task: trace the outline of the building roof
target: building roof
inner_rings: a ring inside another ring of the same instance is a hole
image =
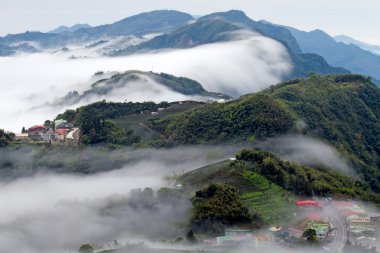
[[[46,129],[45,126],[41,125],[38,125],[34,126],[30,128],[29,127],[29,131],[36,131],[45,130]]]
[[[54,123],[56,126],[63,123],[67,123],[67,121],[63,119],[57,119],[59,120],[55,120]]]
[[[54,131],[54,133],[61,134],[67,134],[69,131],[69,129],[58,129]]]
[[[254,236],[256,240],[261,241],[270,241],[270,237],[266,235],[257,235],[255,236]]]
[[[343,213],[344,216],[347,217],[351,216],[352,215],[357,215],[364,214],[364,211],[358,210],[357,211],[351,210],[344,210]]]
[[[320,208],[324,207],[321,204],[313,200],[305,200],[303,201],[299,201],[297,202],[297,206],[315,206]]]
[[[371,219],[367,218],[357,218],[355,219],[351,219],[350,222],[353,223],[353,222],[358,223],[373,223],[373,221]]]
[[[78,130],[79,132],[79,128],[74,128],[67,134],[66,138],[70,139],[74,139],[74,136],[73,136]]]
[[[354,206],[354,203],[353,202],[345,201],[333,201],[332,204],[337,207],[350,207]]]
[[[327,224],[315,224],[316,228],[317,228],[316,231],[317,234],[323,234],[327,232],[329,227],[329,225]]]

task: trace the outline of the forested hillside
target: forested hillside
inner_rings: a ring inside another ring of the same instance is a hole
[[[211,165],[188,172],[177,178],[177,182],[181,183],[187,191],[197,191],[193,201],[195,211],[191,226],[195,229],[214,231],[220,229],[220,224],[229,225],[233,222],[238,225],[241,220],[235,220],[230,218],[234,212],[239,213],[239,218],[244,219],[245,210],[240,208],[240,204],[236,202],[237,200],[219,189],[224,189],[239,194],[239,200],[248,208],[253,220],[250,221],[252,226],[259,226],[265,224],[275,224],[280,218],[283,223],[291,219],[296,208],[295,201],[299,199],[309,198],[313,196],[326,197],[332,197],[336,199],[344,199],[351,198],[379,203],[379,195],[372,192],[364,181],[354,179],[323,167],[311,167],[289,162],[282,160],[273,154],[259,149],[244,149],[236,155],[237,161],[226,161]],[[219,207],[227,198],[233,205],[224,204],[225,209],[220,212]]]
[[[272,87],[260,93],[252,95],[247,95],[235,101],[223,104],[208,104],[186,112],[152,122],[152,126],[173,141],[184,144],[217,142],[222,143],[259,141],[272,137],[292,133],[299,133],[330,142],[342,153],[352,161],[354,166],[369,183],[376,192],[380,190],[380,174],[378,170],[380,145],[380,90],[365,77],[358,75],[335,75],[323,77],[315,75],[303,79],[295,79]]]

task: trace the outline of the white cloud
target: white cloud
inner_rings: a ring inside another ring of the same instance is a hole
[[[30,111],[30,109],[50,101],[55,97],[62,97],[69,91],[75,90],[82,91],[88,88],[90,76],[99,70],[108,71],[124,71],[134,69],[146,71],[162,72],[191,78],[200,82],[207,90],[212,91],[226,92],[235,95],[258,91],[280,81],[282,76],[291,70],[291,66],[286,49],[280,44],[273,40],[257,35],[248,39],[223,43],[211,44],[190,49],[174,50],[116,58],[97,57],[72,60],[67,59],[68,54],[51,55],[44,54],[21,55],[14,57],[6,57],[0,58],[0,66],[2,70],[0,74],[0,87],[1,91],[0,96],[1,105],[0,109],[1,127],[18,133],[23,126],[28,127],[35,124],[40,124],[47,119],[51,119],[67,108],[41,108],[37,110]],[[145,86],[141,87],[141,91],[136,90],[140,84],[136,84],[131,90],[126,89],[123,93],[118,93],[116,99],[120,101],[128,100],[137,101],[153,100],[157,102],[164,100],[169,101],[190,98],[160,87],[161,93],[157,93],[157,87],[149,89]]]

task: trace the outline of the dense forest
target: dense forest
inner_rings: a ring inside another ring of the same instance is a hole
[[[331,197],[337,200],[345,200],[350,199],[366,201],[380,205],[380,195],[373,192],[366,182],[342,174],[325,167],[310,167],[282,160],[272,153],[257,149],[244,149],[238,153],[235,161],[226,161],[207,166],[185,173],[177,178],[177,182],[182,184],[186,192],[196,195],[192,198],[193,206],[193,214],[190,224],[193,231],[207,233],[221,233],[225,227],[231,226],[256,227],[275,224],[280,221],[285,223],[294,219],[293,215],[297,208],[295,202],[300,199],[316,197]]]
[[[352,178],[333,171],[327,168],[319,167],[309,167],[286,161],[280,159],[273,154],[259,149],[244,149],[237,156],[237,162],[233,165],[240,170],[244,170],[246,173],[252,171],[265,177],[272,182],[293,193],[299,196],[311,197],[315,195],[320,196],[328,196],[338,198],[347,198],[360,199],[380,203],[380,196],[372,193],[369,187],[365,182],[358,180]]]
[[[245,225],[251,223],[252,218],[247,207],[244,206],[241,201],[239,196],[239,192],[237,188],[224,184],[212,184],[207,187],[196,192],[194,197],[192,198],[193,208],[193,215],[190,222],[190,225],[193,231],[199,233],[219,234],[223,234],[224,230],[224,226]]]
[[[291,80],[271,87],[264,91],[256,94],[244,96],[237,100],[223,104],[209,104],[178,114],[166,118],[153,121],[151,126],[163,134],[169,139],[182,144],[256,142],[284,134],[297,133],[325,140],[333,145],[352,162],[354,167],[369,184],[374,191],[380,192],[380,173],[378,169],[380,162],[379,158],[380,146],[380,89],[371,82],[369,78],[354,74],[340,75],[320,76],[312,74],[308,78]]]
[[[156,121],[152,121],[152,127],[161,132],[169,138],[181,144],[218,143],[228,142],[233,143],[252,141],[256,138],[272,137],[281,134],[285,133],[292,129],[294,122],[292,114],[280,103],[269,96],[264,94],[257,94],[247,98],[223,104],[213,103],[189,111]]]
[[[353,163],[355,168],[359,168],[366,181],[370,182],[371,187],[379,193],[380,187],[379,183],[380,175],[378,169],[379,165],[380,145],[380,89],[370,82],[369,78],[358,75],[341,75],[324,77],[313,75],[308,78],[292,80],[270,88],[265,93],[283,102],[286,107],[291,109],[297,116],[298,120],[302,121],[304,127],[300,129],[301,133],[314,137],[323,139],[331,143],[340,151],[348,157]]]

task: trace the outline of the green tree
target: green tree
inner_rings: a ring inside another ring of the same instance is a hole
[[[193,215],[191,223],[193,230],[213,234],[219,234],[223,232],[224,226],[251,224],[252,220],[247,208],[241,203],[238,190],[232,186],[221,184],[212,184],[204,189],[196,192],[195,196],[192,198],[193,208]]]
[[[81,245],[78,251],[80,253],[91,253],[95,250],[94,249],[90,244],[85,244]]]
[[[0,147],[4,147],[10,144],[12,141],[15,135],[14,134],[9,132],[5,132],[4,130],[0,129]]]

